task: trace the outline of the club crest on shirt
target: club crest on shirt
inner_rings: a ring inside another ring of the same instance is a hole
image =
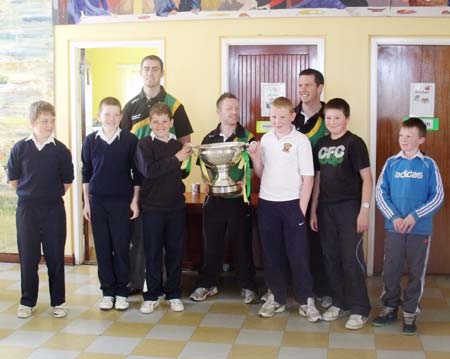
[[[292,146],[292,144],[290,143],[284,143],[283,148],[283,152],[289,152]]]

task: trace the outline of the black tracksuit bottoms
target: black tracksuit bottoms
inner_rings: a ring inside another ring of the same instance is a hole
[[[333,299],[333,305],[345,310],[351,310],[352,314],[356,314],[368,316],[371,309],[366,284],[366,266],[363,251],[363,237],[361,233],[357,233],[357,218],[360,211],[361,205],[359,200],[350,200],[334,203],[319,203],[318,214],[318,220],[319,230],[325,261],[325,266],[328,277]]]
[[[203,256],[203,265],[198,279],[197,287],[203,287],[208,288],[212,286],[218,286],[224,258],[225,246],[226,237],[230,240],[234,265],[237,271],[238,281],[240,288],[244,289],[256,290],[255,279],[255,271],[252,252],[252,241],[250,225],[250,209],[248,204],[244,203],[242,197],[234,198],[225,198],[210,196],[205,201],[203,208],[203,233],[204,237]]]

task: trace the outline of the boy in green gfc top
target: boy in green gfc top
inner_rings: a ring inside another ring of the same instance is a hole
[[[228,198],[213,196],[206,197],[203,207],[203,231],[204,235],[203,262],[199,275],[197,287],[189,297],[195,301],[203,301],[208,297],[218,294],[218,286],[223,264],[226,234],[229,239],[232,247],[233,262],[237,271],[238,281],[245,304],[250,304],[256,299],[255,270],[253,262],[250,229],[250,207],[243,194]],[[220,121],[219,125],[203,139],[202,144],[233,142],[240,142],[249,143],[253,138],[253,134],[239,124],[239,102],[234,94],[228,93],[223,93],[216,102],[218,116]],[[230,169],[229,174],[233,180],[247,182],[244,179],[246,166],[241,166],[237,164]]]

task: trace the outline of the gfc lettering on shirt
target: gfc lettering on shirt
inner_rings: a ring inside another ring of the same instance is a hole
[[[334,166],[338,166],[339,165],[343,162],[345,154],[345,147],[344,145],[340,145],[338,146],[323,147],[319,150],[318,155],[319,163],[322,165],[326,165],[326,164]]]
[[[396,171],[394,175],[395,178],[399,178],[403,179],[403,178],[422,179],[423,177],[423,172],[417,172],[410,170],[405,170],[401,172],[397,171]]]

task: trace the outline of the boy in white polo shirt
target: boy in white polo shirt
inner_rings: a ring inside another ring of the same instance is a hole
[[[313,186],[314,178],[314,167],[310,141],[305,135],[297,131],[292,124],[295,114],[291,101],[284,97],[280,97],[271,102],[270,115],[272,129],[263,136],[260,143],[253,142],[250,146],[248,151],[253,163],[254,171],[261,179],[258,207],[257,212],[264,259],[264,276],[271,293],[259,312],[261,317],[271,317],[276,313],[284,311],[287,297],[288,279],[292,277],[295,300],[300,303],[299,314],[306,317],[309,322],[316,322],[320,320],[321,316],[314,303],[313,284],[309,264],[309,253],[305,217]]]

